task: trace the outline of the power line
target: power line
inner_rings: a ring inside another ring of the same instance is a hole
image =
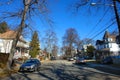
[[[95,25],[86,36],[89,36],[91,32],[95,30],[100,23],[101,21],[102,23],[102,21],[106,15],[109,9],[109,7],[105,12],[102,17]],[[95,33],[94,31],[93,35]]]
[[[109,20],[104,26],[109,25],[111,21],[115,21],[115,19],[113,18]],[[95,36],[93,35],[99,32],[98,31],[99,30],[99,31],[102,30],[101,26],[100,29],[99,28],[95,33],[94,31],[94,34],[89,37]]]
[[[114,20],[110,25],[105,28],[93,37],[91,38],[93,39],[99,35],[107,29],[111,27],[115,22]]]
[[[90,36],[89,37],[95,36],[93,35],[95,34],[99,31],[98,30],[101,31],[102,29],[100,26],[100,30],[99,28],[95,33],[94,31],[94,34]],[[104,26],[109,25],[110,21],[113,21],[113,19],[109,20]]]

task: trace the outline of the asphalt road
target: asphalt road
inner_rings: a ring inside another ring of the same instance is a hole
[[[120,76],[118,75],[113,74],[105,72],[102,71],[93,67],[92,68],[90,64],[88,65],[77,65],[73,63],[75,62],[72,62],[64,60],[54,60],[56,61],[51,61],[43,62],[41,66],[40,71],[36,72],[18,72],[17,74],[13,74],[9,77],[8,77],[1,79],[0,80],[120,80]]]

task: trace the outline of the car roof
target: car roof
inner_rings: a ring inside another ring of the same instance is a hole
[[[40,61],[37,59],[29,59],[27,60],[34,61]]]

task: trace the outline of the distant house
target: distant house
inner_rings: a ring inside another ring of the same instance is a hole
[[[9,54],[11,50],[13,41],[15,38],[17,33],[15,32],[17,31],[8,30],[7,32],[0,34],[0,53],[4,53]],[[17,44],[15,53],[14,54],[14,58],[19,58],[23,56],[27,56],[28,58],[29,54],[28,50],[29,44],[29,43],[24,40],[22,36],[21,35]]]
[[[47,51],[41,50],[41,57],[45,59],[47,59],[47,54],[49,53],[45,52]]]
[[[104,57],[109,56],[115,56],[119,55],[120,51],[120,47],[119,46],[116,42],[116,35],[111,34],[107,31],[105,31],[105,33],[103,37],[103,40],[97,40],[96,43],[96,50],[101,52],[101,54],[100,55]]]

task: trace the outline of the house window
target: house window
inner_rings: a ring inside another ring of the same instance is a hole
[[[112,37],[111,40],[112,41],[113,41]]]
[[[109,40],[105,39],[103,40],[106,42]]]
[[[109,48],[109,44],[106,44],[107,48]]]
[[[108,41],[112,41],[112,38],[108,38]]]
[[[107,48],[107,45],[105,43],[104,48]]]
[[[0,40],[0,43],[2,43],[2,40]]]
[[[104,48],[110,48],[111,46],[111,44],[106,44],[105,43]]]
[[[110,42],[109,44],[109,48],[112,48],[112,44]]]

